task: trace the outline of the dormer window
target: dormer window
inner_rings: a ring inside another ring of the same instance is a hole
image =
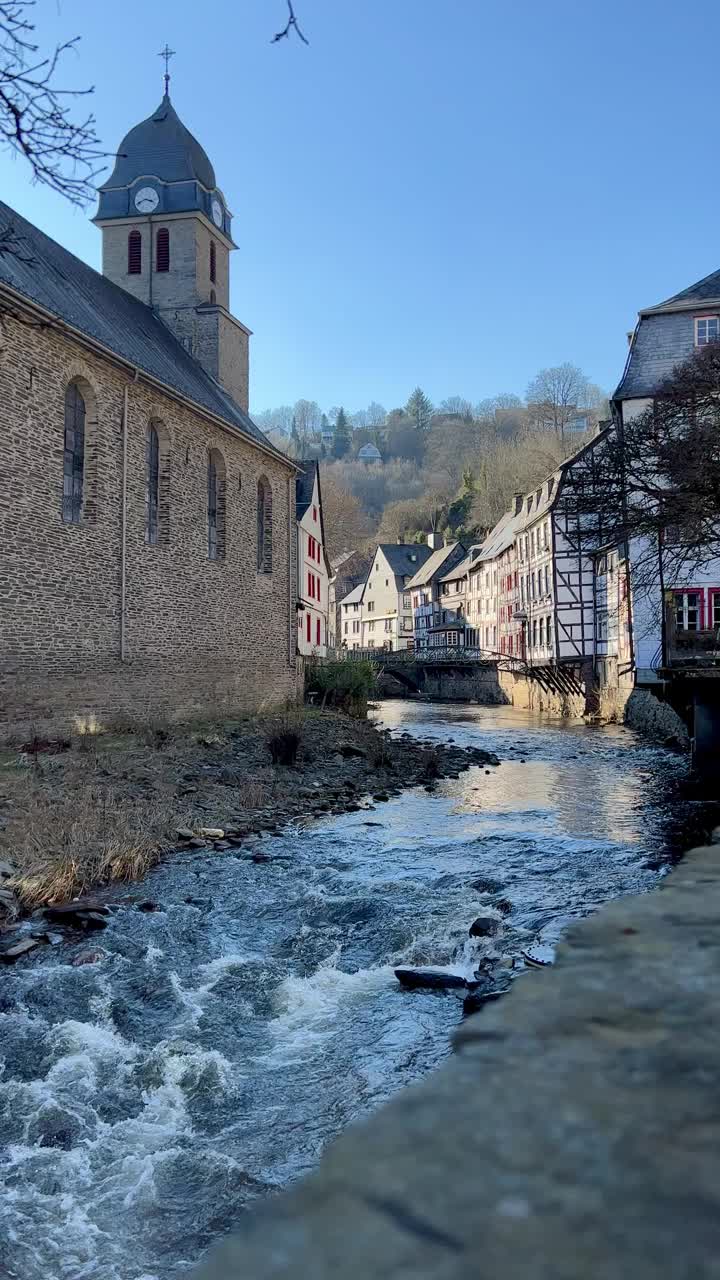
[[[169,232],[167,228],[160,228],[157,233],[156,248],[156,268],[157,272],[169,272]]]
[[[695,319],[695,346],[707,345],[720,339],[720,315],[699,317]]]

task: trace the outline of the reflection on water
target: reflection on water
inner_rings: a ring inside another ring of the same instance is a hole
[[[484,965],[492,982],[511,980],[513,961],[533,938],[552,943],[568,924],[616,894],[641,891],[658,882],[646,856],[677,847],[691,825],[712,824],[709,806],[690,789],[683,759],[641,744],[624,729],[590,729],[580,724],[549,726],[511,709],[384,703],[378,714],[393,731],[487,746],[503,760],[499,768],[472,770],[429,793],[422,788],[374,809],[312,824],[268,842],[274,861],[258,865],[232,853],[180,855],[152,872],[142,890],[163,908],[147,915],[126,907],[114,914],[101,942],[107,954],[101,964],[73,968],[73,948],[58,946],[1,976],[0,1033],[5,1068],[0,1083],[3,1275],[16,1280],[168,1280],[185,1275],[212,1239],[232,1226],[245,1206],[313,1166],[335,1132],[443,1059],[462,1008],[457,992],[404,992],[392,974],[396,964],[433,964],[469,974]],[[511,907],[494,939],[468,936],[476,915],[492,913],[500,895]]]

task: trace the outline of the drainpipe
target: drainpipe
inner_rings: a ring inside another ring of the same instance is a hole
[[[288,523],[287,585],[288,619],[288,665],[292,668],[294,661],[293,641],[296,639],[294,629],[297,621],[293,604],[292,572],[293,552],[293,536],[296,536],[296,531],[293,527],[292,498],[291,486],[294,482],[294,475],[289,475],[287,482],[287,519]]]

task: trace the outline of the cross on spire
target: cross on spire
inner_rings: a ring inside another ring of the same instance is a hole
[[[166,42],[165,48],[157,55],[165,59],[165,71],[164,75],[165,87],[165,94],[168,95],[170,78],[169,69],[169,62],[171,57],[175,55],[175,51],[171,50]]]

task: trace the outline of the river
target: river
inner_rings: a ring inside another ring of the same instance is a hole
[[[332,1135],[444,1059],[463,1008],[459,992],[402,991],[392,973],[396,964],[433,964],[470,974],[484,959],[500,981],[538,979],[509,967],[532,938],[553,943],[567,926],[613,896],[650,890],[665,871],[657,856],[670,857],[712,825],[716,809],[689,780],[685,759],[641,742],[625,728],[546,723],[510,709],[390,701],[378,713],[391,730],[486,747],[501,757],[498,769],[474,768],[430,792],[418,789],[368,810],[309,824],[265,842],[273,861],[257,864],[231,853],[177,855],[153,872],[139,891],[117,890],[107,901],[126,902],[83,948],[103,947],[103,962],[73,967],[78,945],[50,947],[0,975],[0,1127],[3,1188],[0,1206],[1,1274],[11,1280],[171,1280],[186,1275],[212,1239],[229,1229],[245,1207],[313,1167]],[[482,876],[513,905],[496,939],[469,939],[467,928],[491,898],[471,885]],[[131,898],[152,898],[162,909],[144,914]]]

